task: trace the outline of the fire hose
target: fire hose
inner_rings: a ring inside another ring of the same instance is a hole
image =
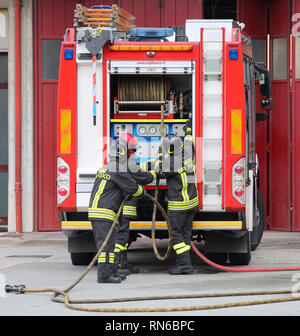
[[[128,197],[123,200],[106,238],[94,258],[77,280],[64,290],[60,290],[55,288],[33,289],[27,289],[24,285],[6,286],[6,291],[22,294],[29,293],[38,293],[49,292],[54,293],[51,299],[54,302],[63,303],[67,308],[80,311],[108,313],[127,313],[150,312],[168,312],[191,311],[195,311],[217,309],[246,306],[296,301],[300,300],[299,292],[294,292],[290,290],[262,291],[234,292],[207,294],[177,295],[136,297],[95,300],[71,300],[68,293],[86,276],[96,262],[98,257],[105,247],[113,232],[124,205]],[[99,304],[123,302],[151,301],[156,300],[203,299],[207,298],[226,297],[253,296],[278,295],[293,294],[288,297],[266,299],[210,305],[203,305],[176,307],[146,308],[104,308],[79,306],[85,304]],[[192,248],[201,259],[210,265],[223,271],[238,272],[255,272],[300,270],[300,267],[242,268],[234,268],[218,265],[208,260],[195,246],[191,241]],[[168,217],[163,208],[157,200],[147,193],[146,195],[158,208],[166,221],[169,231],[171,233]],[[171,239],[169,239],[169,247],[171,243]],[[58,297],[63,295],[63,299]]]
[[[263,291],[237,292],[206,294],[178,295],[137,297],[95,300],[70,300],[69,293],[88,273],[97,261],[100,254],[104,249],[112,234],[118,221],[124,205],[129,196],[126,196],[122,202],[106,238],[91,262],[77,280],[64,290],[60,290],[55,288],[33,289],[27,289],[24,285],[6,286],[6,292],[13,292],[21,294],[50,292],[54,293],[51,299],[53,302],[64,303],[67,308],[75,310],[90,312],[130,313],[141,312],[166,312],[195,311],[216,309],[265,304],[298,301],[300,300],[300,292],[296,292],[291,290]],[[156,300],[200,299],[222,297],[253,296],[278,295],[293,294],[292,296],[270,299],[257,300],[220,304],[177,307],[155,308],[104,308],[79,306],[79,304],[99,304],[123,302],[151,301]],[[160,260],[165,260],[170,254],[172,247],[172,232],[168,217],[164,209],[158,201],[159,178],[157,180],[154,197],[148,194],[144,196],[153,201],[153,209],[151,234],[153,250],[156,256]],[[206,258],[195,246],[191,241],[191,246],[195,253],[206,263],[213,267],[223,271],[234,272],[256,272],[279,271],[293,271],[300,270],[300,267],[280,267],[258,268],[235,268],[219,265]],[[157,207],[166,221],[169,237],[167,250],[163,258],[159,253],[155,243],[155,224]],[[161,141],[163,140],[164,134],[164,107],[162,104],[161,109]],[[63,295],[63,299],[58,297]]]

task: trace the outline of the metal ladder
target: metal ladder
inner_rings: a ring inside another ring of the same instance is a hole
[[[224,138],[224,86],[224,64],[225,28],[201,28],[201,124],[202,152],[201,178],[202,184],[202,211],[220,211],[224,210],[224,151],[225,147]],[[212,34],[215,38],[209,38]]]

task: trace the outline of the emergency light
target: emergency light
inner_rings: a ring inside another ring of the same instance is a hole
[[[229,49],[229,60],[237,60],[238,58],[238,49]]]
[[[169,37],[173,35],[174,34],[174,30],[171,28],[131,28],[130,31],[130,36],[133,37],[137,37],[160,38]]]
[[[73,60],[73,49],[64,49],[64,59],[67,60]]]

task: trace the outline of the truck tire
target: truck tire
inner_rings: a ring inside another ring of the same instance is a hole
[[[72,252],[70,253],[72,264],[75,266],[84,266],[89,265],[95,255],[96,254],[88,252],[86,253],[78,253]]]
[[[231,265],[239,266],[242,265],[247,265],[250,263],[251,259],[251,253],[250,232],[248,232],[246,233],[247,237],[246,241],[247,247],[247,251],[242,253],[229,253],[229,257]]]
[[[261,193],[258,188],[257,193],[257,207],[255,215],[254,213],[256,223],[251,234],[251,251],[255,251],[258,246],[259,245],[263,235],[265,224],[265,213],[264,202]]]

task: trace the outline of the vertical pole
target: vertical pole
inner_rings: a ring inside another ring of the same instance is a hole
[[[21,98],[21,0],[15,0],[15,187],[16,209],[16,233],[21,235],[22,231],[22,176],[21,174],[22,170],[21,161],[22,157],[21,146],[22,123]]]
[[[224,210],[225,206],[225,188],[226,184],[225,177],[225,170],[226,166],[225,157],[226,159],[225,152],[225,118],[226,114],[225,105],[225,59],[226,52],[225,37],[225,27],[222,27],[222,203],[221,205]]]
[[[98,56],[94,55],[92,57],[92,62],[93,80],[93,124],[95,127],[96,123],[96,109],[97,105],[96,94],[96,63],[97,57]]]

